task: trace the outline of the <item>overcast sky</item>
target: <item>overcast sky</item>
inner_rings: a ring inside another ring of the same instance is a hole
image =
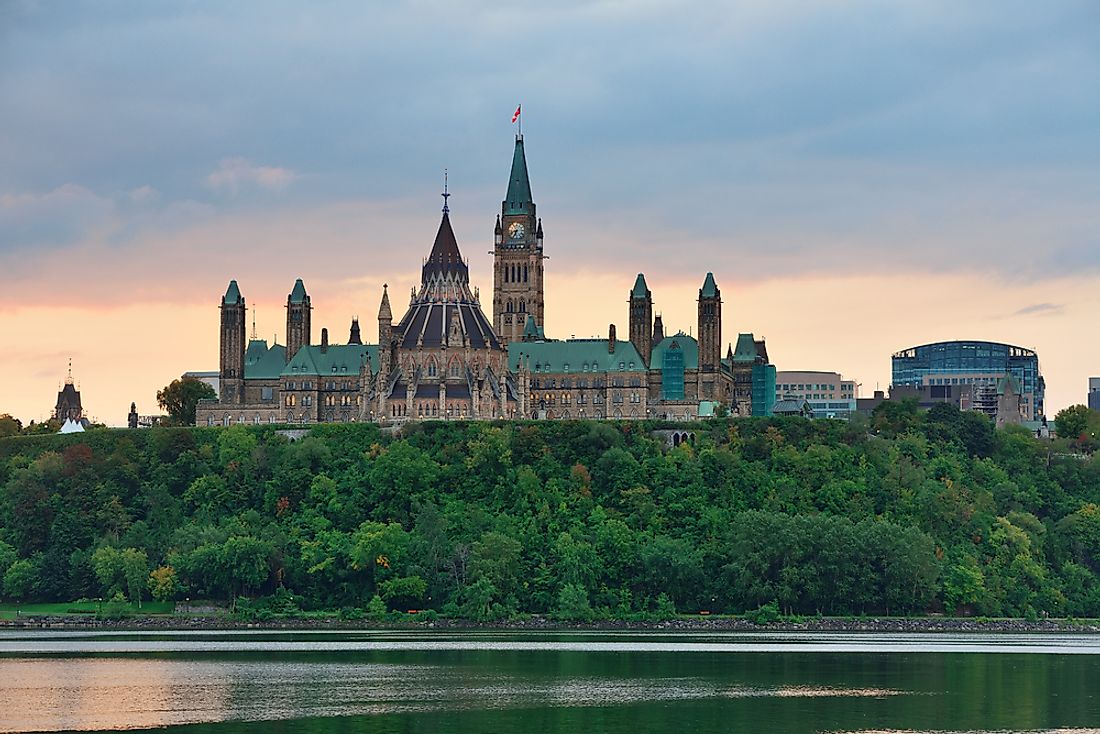
[[[217,299],[231,276],[239,281],[263,335],[284,334],[282,304],[295,277],[305,278],[321,324],[342,336],[353,313],[372,325],[382,281],[403,293],[414,284],[438,223],[443,168],[449,170],[456,235],[489,302],[492,224],[504,193],[512,150],[511,113],[521,101],[533,192],[547,232],[549,335],[605,333],[609,322],[626,323],[624,300],[637,272],[644,271],[669,327],[692,328],[695,291],[712,270],[725,296],[725,340],[744,330],[765,335],[778,368],[836,370],[861,381],[866,392],[889,382],[889,353],[928,340],[983,337],[1038,348],[1052,409],[1084,400],[1086,376],[1100,374],[1096,327],[1100,297],[1100,3],[1082,2],[812,2],[552,2],[524,7],[496,2],[155,3],[0,0],[0,335],[10,347],[0,354],[0,408],[26,420],[46,416],[70,354],[91,411],[108,422],[123,422],[130,400],[155,413],[153,393],[184,369],[217,369]]]

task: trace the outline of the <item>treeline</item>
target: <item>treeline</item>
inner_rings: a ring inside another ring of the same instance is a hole
[[[932,611],[1006,616],[1100,616],[1100,462],[1013,429],[996,431],[984,417],[943,406],[923,415],[907,404],[884,404],[871,421],[847,423],[790,419],[717,420],[690,426],[696,441],[673,448],[646,423],[417,423],[391,435],[372,425],[319,425],[293,443],[268,426],[95,432],[70,436],[20,436],[0,440],[0,575],[4,597],[11,601],[91,598],[248,600],[282,609],[429,610],[481,620],[520,613],[549,613],[578,618],[681,612],[741,613],[773,602],[790,614],[916,614]]]

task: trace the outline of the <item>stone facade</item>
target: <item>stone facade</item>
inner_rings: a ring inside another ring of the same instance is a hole
[[[660,315],[654,317],[653,296],[640,273],[629,297],[629,341],[617,340],[613,323],[606,339],[552,340],[545,336],[543,229],[531,197],[522,137],[517,136],[507,194],[495,226],[493,322],[482,312],[479,293],[470,287],[468,265],[462,256],[450,221],[446,190],[442,218],[430,253],[422,267],[420,287],[413,289],[404,316],[395,324],[388,286],[384,284],[378,314],[378,344],[363,344],[357,321],[353,320],[347,344],[330,344],[324,328],[318,345],[311,341],[311,297],[299,278],[287,298],[286,346],[245,338],[246,301],[233,280],[221,301],[220,399],[199,404],[196,418],[200,425],[374,421],[387,424],[422,419],[691,419],[710,414],[720,402],[736,415],[765,414],[770,404],[759,396],[768,365],[765,344],[744,333],[722,359],[721,295],[712,273],[707,273],[698,298],[698,340],[682,332],[667,336]],[[774,403],[774,367],[770,397]]]

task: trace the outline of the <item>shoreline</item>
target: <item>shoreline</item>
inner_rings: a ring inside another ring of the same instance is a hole
[[[213,617],[148,616],[114,620],[90,618],[73,615],[30,615],[13,620],[0,620],[0,631],[48,629],[54,630],[153,631],[295,631],[381,631],[410,631],[415,630],[448,631],[545,632],[567,631],[710,632],[782,632],[921,633],[981,632],[1002,633],[1065,633],[1100,634],[1100,620],[1077,621],[1068,619],[1049,619],[1033,621],[1021,619],[943,618],[809,618],[804,620],[758,624],[739,618],[679,618],[653,622],[608,620],[587,622],[571,622],[541,617],[489,623],[437,618],[429,621],[389,621],[294,618],[252,621]]]

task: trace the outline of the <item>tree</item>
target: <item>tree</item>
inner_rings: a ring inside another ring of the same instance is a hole
[[[1086,433],[1089,425],[1090,411],[1088,407],[1078,404],[1066,408],[1058,412],[1055,417],[1057,436],[1076,442]]]
[[[96,551],[91,558],[91,564],[96,576],[103,588],[104,596],[111,597],[124,592],[130,602],[140,607],[143,590],[147,582],[148,571],[148,560],[145,551],[133,548],[128,548],[121,551],[109,546],[104,546]]]
[[[561,589],[558,596],[556,614],[561,619],[573,621],[590,621],[593,614],[586,589],[582,586],[567,582]]]
[[[381,597],[393,607],[398,610],[418,606],[423,599],[427,589],[427,583],[419,576],[396,577],[378,585]]]
[[[158,601],[165,602],[170,600],[180,591],[180,584],[174,568],[170,566],[161,566],[150,572],[147,584],[152,597]]]
[[[38,572],[33,560],[23,559],[14,562],[7,570],[3,579],[3,589],[6,596],[19,600],[25,600],[32,596],[38,579]]]
[[[193,377],[184,377],[173,381],[157,393],[157,400],[160,407],[168,412],[172,423],[178,425],[195,425],[196,405],[200,400],[209,399],[216,399],[217,395],[211,386]]]
[[[22,430],[22,425],[20,421],[9,414],[0,414],[0,438],[19,434]]]

